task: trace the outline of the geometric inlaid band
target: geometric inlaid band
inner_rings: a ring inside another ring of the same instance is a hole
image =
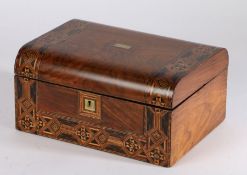
[[[34,91],[36,91],[36,80],[15,76],[16,92],[16,125],[19,130],[43,136],[85,146],[104,151],[152,163],[157,165],[166,166],[169,164],[169,139],[167,133],[164,133],[161,127],[161,117],[165,114],[160,108],[152,108],[148,109],[148,113],[152,115],[153,125],[147,128],[147,132],[143,135],[139,135],[129,132],[117,131],[110,128],[103,127],[77,119],[72,116],[66,116],[62,114],[55,113],[51,113],[44,111],[36,111],[36,100]]]

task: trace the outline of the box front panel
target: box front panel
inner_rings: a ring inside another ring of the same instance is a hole
[[[170,112],[165,110],[144,105],[128,101],[86,92],[56,85],[16,76],[15,78],[16,100],[16,126],[19,130],[69,142],[117,154],[163,166],[169,166],[170,152]]]

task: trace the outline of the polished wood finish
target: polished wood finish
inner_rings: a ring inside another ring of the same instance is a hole
[[[51,84],[18,76],[15,76],[16,102],[16,128],[22,131],[72,143],[124,156],[151,163],[163,166],[169,166],[170,156],[170,142],[169,138],[170,132],[169,111],[162,109],[109,97],[101,96],[101,119],[94,119],[86,115],[82,116],[80,113],[80,93],[88,93],[83,91]]]
[[[190,75],[185,77],[177,84],[173,98],[173,107],[177,106],[180,102],[187,98],[192,94],[198,90],[201,86],[202,85],[204,85],[209,82],[212,78],[218,75],[220,71],[224,70],[228,65],[228,54],[226,49],[222,49],[220,52],[214,55],[210,58],[211,59],[206,61],[201,65],[200,65],[194,70],[190,72]],[[196,85],[200,85],[200,86],[192,86],[196,84]]]
[[[225,117],[226,105],[226,96],[227,74],[227,70],[224,71],[214,78],[211,82],[207,84],[190,98],[181,105],[176,108],[172,113],[171,122],[171,166],[195,145],[204,137],[218,125],[223,121]]]
[[[211,77],[215,75],[227,65],[227,54],[225,49],[189,42],[148,34],[108,26],[79,20],[72,20],[28,43],[20,49],[16,62],[15,73],[19,75],[26,75],[44,81],[75,88],[120,98],[167,108],[172,109],[184,100],[199,88],[209,81]],[[31,57],[36,58],[34,68],[25,72],[25,65],[21,64],[23,57]],[[129,49],[115,47],[117,43],[129,46]],[[203,69],[206,73],[198,79],[198,75]],[[212,66],[209,72],[206,70]],[[187,85],[189,81],[189,88]]]
[[[226,49],[188,42],[99,24],[77,20],[72,20],[28,43],[21,48],[17,56],[15,66],[16,128],[22,131],[68,142],[124,156],[166,167],[171,166],[224,119],[225,115],[227,69],[228,63],[228,55]]]
[[[44,111],[52,113],[58,113],[62,114],[66,116],[72,116],[75,118],[100,125],[101,127],[106,126],[104,127],[111,128],[117,130],[123,131],[134,132],[138,134],[144,134],[144,124],[143,122],[144,106],[137,103],[130,102],[121,100],[114,98],[103,96],[101,96],[101,119],[95,119],[84,115],[84,116],[80,114],[80,102],[79,104],[80,91],[73,89],[47,83],[41,82],[37,82],[37,98],[36,105],[37,111]]]

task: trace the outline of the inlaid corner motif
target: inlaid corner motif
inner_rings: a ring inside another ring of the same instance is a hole
[[[169,166],[170,151],[169,144],[169,127],[166,133],[162,124],[164,119],[168,121],[167,112],[157,108],[147,107],[145,117],[145,125],[150,125],[145,127],[145,135],[140,135],[130,132],[119,131],[103,127],[98,124],[89,123],[72,117],[57,113],[53,113],[42,111],[36,109],[36,97],[35,99],[36,81],[30,79],[19,77],[15,77],[16,91],[16,126],[19,130],[56,139],[93,148],[143,161],[162,166]]]
[[[202,61],[203,61],[211,56],[217,49],[216,47],[209,47],[205,45],[199,45],[189,50],[188,49],[185,51],[181,53],[173,60],[169,63],[167,64],[166,68],[168,71],[168,72],[172,73],[176,76],[182,73],[183,72],[187,72],[192,68],[202,63]],[[175,80],[180,77],[173,77],[174,81]]]
[[[83,22],[74,21],[72,24],[68,24],[60,27],[60,29],[55,29],[41,36],[40,38],[29,43],[18,53],[16,65],[16,73],[21,76],[28,78],[33,78],[33,79],[37,78],[39,65],[42,57],[45,55],[45,51],[50,47],[55,44],[57,44],[61,42],[63,42],[73,35],[75,35],[79,33],[85,28],[88,23],[86,22],[81,23]],[[40,49],[36,51],[31,49],[32,47],[36,48],[40,48]],[[78,47],[72,46],[69,49],[78,49]],[[64,50],[68,49],[68,46],[67,48],[63,48],[63,51]]]
[[[172,99],[173,91],[172,91],[177,82],[184,76],[186,75],[191,68],[195,67],[202,63],[202,61],[203,61],[213,55],[217,49],[216,47],[209,47],[205,45],[199,45],[191,49],[187,49],[183,52],[179,53],[174,59],[171,59],[171,61],[167,62],[164,68],[152,75],[153,78],[147,81],[146,84],[150,86],[150,88],[145,97],[146,101],[146,103],[154,105],[161,107],[165,107],[167,108],[171,107],[172,103],[171,101]],[[158,93],[153,90],[156,88],[161,90]],[[164,78],[165,77],[170,77],[169,81]],[[163,94],[160,93],[162,90]]]
[[[37,78],[38,68],[40,62],[38,53],[34,51],[25,51],[17,57],[20,57],[17,60],[16,66],[17,74],[27,78]]]
[[[64,42],[72,36],[76,35],[80,33],[85,29],[88,24],[88,22],[74,21],[74,22],[63,25],[47,33],[42,36],[37,40],[35,40],[33,44],[37,47],[40,48],[40,54],[45,54],[45,51],[50,47],[53,45],[58,44]],[[79,49],[78,46],[74,45],[70,45],[70,47],[64,47],[61,49],[65,50],[69,49],[70,51]]]
[[[146,83],[151,87],[149,91],[146,95],[145,97],[146,101],[146,103],[157,106],[164,107],[169,107],[171,106],[172,90],[171,86],[169,82],[164,80],[156,80]],[[160,91],[162,91],[163,94],[162,95]]]

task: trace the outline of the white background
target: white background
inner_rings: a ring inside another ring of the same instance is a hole
[[[247,169],[247,91],[246,62],[247,48],[247,5],[246,0],[188,0],[184,1],[168,0],[97,0],[79,1],[71,0],[67,1],[59,0],[0,0],[0,171],[0,175],[17,174],[36,174],[70,174],[140,174],[144,175],[159,174],[208,174],[228,174],[247,175]],[[72,18],[76,18],[132,29],[155,34],[213,45],[227,47],[230,57],[228,85],[227,112],[226,120],[200,143],[196,146],[172,168],[165,168],[105,153],[58,141],[23,133],[15,130],[14,125],[14,109],[13,72],[14,60],[18,50],[23,44]]]

